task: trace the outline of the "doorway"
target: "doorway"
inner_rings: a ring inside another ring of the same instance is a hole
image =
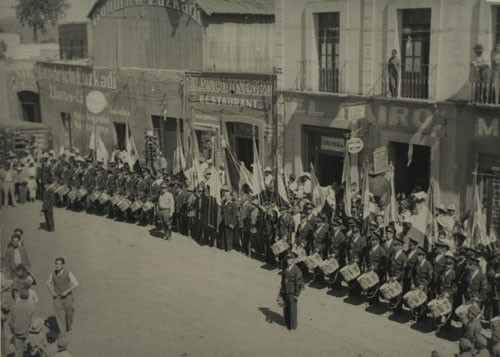
[[[117,142],[116,143],[121,151],[126,150],[126,140],[125,142],[126,136],[126,125],[127,124],[123,123],[113,122],[116,135]]]
[[[253,162],[253,139],[245,137],[237,136],[235,137],[237,158],[244,163],[247,169],[251,170],[251,166]],[[258,149],[258,140],[256,140],[257,151]]]
[[[253,142],[255,137],[255,142],[258,152],[259,144],[259,127],[247,123],[227,122],[226,127],[230,146],[238,160],[244,164],[248,170],[252,171],[251,165],[253,164]]]
[[[431,154],[431,146],[413,145],[412,161],[408,167],[408,157],[409,143],[390,142],[389,147],[389,161],[393,163],[395,170],[394,184],[396,193],[404,193],[408,195],[414,192],[422,191],[427,192],[429,186],[430,180]]]
[[[342,155],[337,155],[317,153],[315,161],[316,162],[315,167],[316,172],[319,183],[321,186],[325,186],[330,185],[335,182],[339,185],[341,184],[343,167],[343,159]]]
[[[152,120],[153,130],[158,139],[160,151],[167,162],[167,170],[170,171],[173,169],[174,157],[174,152],[177,146],[177,132],[178,128],[182,134],[182,125],[177,123],[178,119],[176,118],[151,115]]]

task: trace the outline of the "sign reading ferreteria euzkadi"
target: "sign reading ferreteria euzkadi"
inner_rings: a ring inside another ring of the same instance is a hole
[[[185,93],[188,98],[188,102],[197,109],[210,107],[245,109],[264,111],[270,111],[273,93],[273,76],[269,75],[249,74],[209,73],[186,73]]]
[[[201,8],[192,0],[108,0],[103,2],[92,11],[91,16],[92,22],[94,26],[97,26],[103,18],[112,13],[126,8],[137,6],[149,6],[164,7],[184,13],[192,18],[196,22],[201,25]]]

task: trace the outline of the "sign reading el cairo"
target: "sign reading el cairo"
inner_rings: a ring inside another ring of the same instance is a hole
[[[56,115],[65,112],[70,113],[72,120],[72,124],[76,129],[86,127],[86,130],[96,130],[109,135],[112,119],[124,120],[130,116],[129,110],[121,106],[115,101],[118,90],[116,70],[111,68],[94,68],[87,66],[81,66],[47,63],[39,62],[37,68],[37,78],[46,95],[42,100],[47,102]]]

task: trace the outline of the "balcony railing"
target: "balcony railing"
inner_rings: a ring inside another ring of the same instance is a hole
[[[424,99],[432,98],[434,94],[432,90],[435,82],[436,70],[436,65],[420,64],[418,65],[414,64],[410,66],[402,64],[399,71],[389,69],[388,63],[381,63],[381,95],[385,97],[403,98]]]
[[[307,91],[317,91],[333,93],[346,93],[347,89],[347,62],[342,62],[334,63],[329,66],[325,67],[317,61],[299,61],[299,75],[296,82],[296,89]]]
[[[485,104],[500,105],[500,70],[491,70],[487,67],[480,69],[473,68],[472,66],[471,71],[469,84],[470,86],[470,102],[477,104]]]

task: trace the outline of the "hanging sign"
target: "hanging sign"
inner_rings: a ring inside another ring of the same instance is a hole
[[[343,138],[330,137],[321,136],[321,150],[344,152],[345,142]]]
[[[373,154],[374,170],[374,174],[378,174],[385,171],[389,168],[388,155],[387,146],[383,146],[378,148],[374,150]]]
[[[357,120],[360,119],[365,118],[366,114],[366,106],[364,105],[357,105],[355,106],[351,106],[347,107],[347,116],[349,121]]]
[[[363,148],[364,147],[364,143],[362,139],[357,137],[352,137],[354,138],[349,139],[347,143],[348,148],[348,152],[352,154],[356,154],[360,152]]]

